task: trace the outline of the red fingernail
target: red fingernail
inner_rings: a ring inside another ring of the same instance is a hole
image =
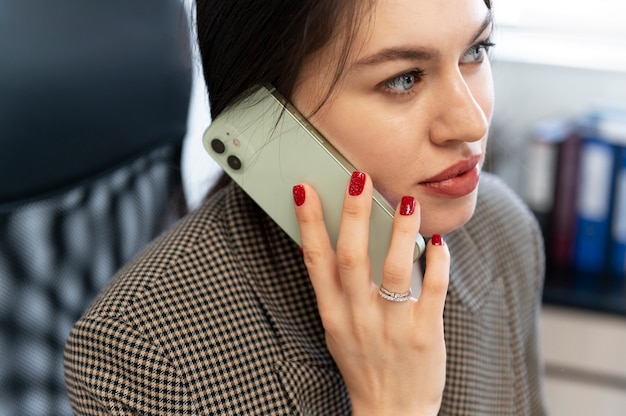
[[[443,244],[442,236],[439,234],[434,234],[433,236],[432,234],[431,240],[432,244],[436,246],[442,246]]]
[[[352,173],[352,174],[349,186],[349,194],[352,196],[357,196],[361,194],[364,188],[366,177],[363,172],[356,171]]]
[[[400,214],[404,216],[408,216],[413,214],[415,209],[415,204],[416,202],[414,197],[410,196],[403,196],[401,200],[400,210]]]
[[[293,191],[293,195],[294,201],[297,206],[301,206],[305,201],[305,190],[303,185],[299,184],[300,185],[295,185],[292,190]]]

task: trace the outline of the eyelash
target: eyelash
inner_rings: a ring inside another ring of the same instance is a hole
[[[391,84],[395,82],[400,81],[405,77],[413,77],[413,83],[417,82],[426,75],[425,71],[416,68],[390,78],[382,83],[382,86],[385,92],[390,95],[406,95],[416,92],[412,86],[409,90],[399,91],[390,87]],[[483,49],[483,54],[480,59],[474,62],[469,63],[474,64],[482,63],[484,60],[484,55],[489,53],[489,52],[495,45],[490,35],[489,37],[473,45],[465,52],[463,56],[479,48]]]

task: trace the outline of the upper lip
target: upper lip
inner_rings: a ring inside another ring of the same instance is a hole
[[[437,174],[420,182],[421,183],[429,183],[440,182],[445,181],[460,175],[472,169],[474,169],[479,162],[482,155],[478,154],[472,156],[468,158],[455,163],[449,167]]]

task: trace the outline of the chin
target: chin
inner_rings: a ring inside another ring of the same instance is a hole
[[[422,212],[422,223],[420,229],[420,234],[425,237],[430,237],[434,234],[438,234],[445,235],[463,226],[470,220],[474,213],[476,205],[476,191],[462,201],[456,201],[460,203],[454,206],[436,207],[428,212]]]

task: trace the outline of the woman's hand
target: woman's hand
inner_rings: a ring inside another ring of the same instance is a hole
[[[428,267],[424,276],[422,292],[417,301],[414,297],[405,302],[394,302],[379,296],[379,288],[372,281],[368,257],[369,220],[373,190],[370,178],[360,172],[355,172],[346,190],[337,248],[334,252],[325,228],[320,201],[313,188],[305,184],[294,186],[296,213],[300,228],[304,258],[316,295],[318,306],[326,333],[326,343],[344,379],[351,397],[354,415],[437,415],[440,406],[445,380],[445,367],[446,357],[442,315],[449,279],[449,255],[447,247],[437,235],[430,240],[426,253]],[[390,292],[403,293],[409,290],[412,271],[414,241],[420,225],[419,206],[412,197],[405,197],[396,211],[390,248],[386,259],[381,285]]]

